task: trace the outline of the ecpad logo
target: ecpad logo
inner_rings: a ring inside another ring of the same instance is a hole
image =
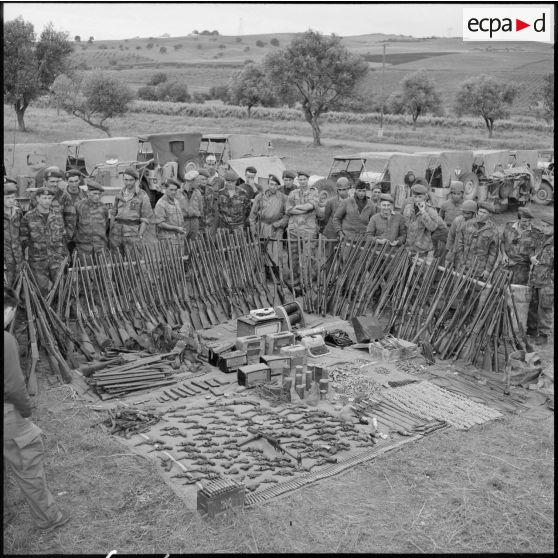
[[[553,42],[552,34],[553,26],[553,9],[549,7],[541,8],[534,7],[530,8],[503,7],[479,8],[463,8],[463,41],[522,41]]]

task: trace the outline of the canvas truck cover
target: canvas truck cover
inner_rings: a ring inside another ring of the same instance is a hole
[[[268,139],[262,136],[257,135],[235,134],[205,134],[202,139],[203,148],[208,152],[212,152],[210,142],[214,140],[218,142],[225,140],[229,144],[225,148],[223,154],[224,160],[243,158],[247,156],[266,156],[269,151],[268,147],[269,143]]]
[[[72,157],[77,155],[85,161],[85,167],[88,174],[90,174],[95,166],[100,163],[104,163],[108,160],[117,158],[119,162],[130,161],[136,161],[138,152],[138,139],[135,137],[119,137],[115,138],[90,139],[76,140],[69,140],[60,143],[67,147]]]
[[[257,177],[258,181],[267,186],[267,179],[270,174],[274,174],[283,184],[282,175],[286,168],[281,158],[277,157],[245,157],[247,158],[235,159],[228,160],[228,165],[239,177],[244,179],[246,167],[253,166],[257,171]]]
[[[50,166],[58,166],[63,172],[66,168],[66,163],[67,151],[66,147],[58,143],[52,143],[50,144],[12,144],[4,145],[4,165],[7,176],[14,178],[21,176],[35,177],[40,170]]]
[[[413,155],[418,156],[427,157],[427,169],[429,165],[429,161],[439,160],[442,170],[443,187],[449,187],[452,180],[458,179],[454,174],[455,169],[459,168],[462,174],[471,172],[472,170],[474,156],[472,150],[464,150],[462,151],[456,150],[454,151],[436,151],[418,152]]]
[[[501,171],[507,167],[511,159],[509,150],[474,150],[473,152],[475,164],[483,163],[485,172],[488,177],[498,170],[499,166]]]
[[[538,156],[539,150],[514,150],[509,153],[515,154],[515,167],[525,167],[527,162],[530,169],[534,171],[537,167],[538,163]]]

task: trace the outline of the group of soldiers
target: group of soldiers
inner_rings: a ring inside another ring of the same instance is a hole
[[[553,216],[535,221],[527,208],[519,207],[516,221],[507,223],[501,234],[494,221],[490,204],[464,200],[463,183],[456,181],[451,183],[449,198],[437,211],[429,202],[427,185],[420,178],[411,184],[411,194],[396,211],[393,196],[360,180],[352,186],[347,176],[337,179],[335,194],[330,197],[309,185],[309,172],[285,170],[280,178],[272,174],[266,177],[268,186],[265,191],[257,181],[258,170],[247,166],[243,179],[230,169],[221,176],[217,171],[217,159],[210,153],[203,168],[186,172],[182,180],[169,177],[164,185],[164,192],[153,209],[133,167],[123,172],[123,185],[110,209],[100,201],[104,188],[94,180],[86,179],[87,194],[80,187],[83,176],[77,171],[61,172],[57,169],[46,169],[43,185],[32,197],[29,210],[24,215],[16,202],[14,181],[4,178],[4,264],[6,285],[13,284],[25,256],[42,292],[47,292],[66,256],[75,250],[81,261],[88,263],[93,254],[107,249],[120,250],[132,245],[141,248],[149,225],[154,223],[157,237],[183,246],[185,240],[195,240],[202,231],[214,236],[218,230],[248,229],[261,240],[273,263],[283,265],[283,245],[288,241],[295,289],[300,285],[297,239],[317,238],[320,233],[327,241],[327,253],[331,254],[337,242],[349,243],[364,236],[368,242],[403,246],[420,257],[434,256],[458,269],[474,265],[478,279],[487,279],[496,265],[502,265],[512,273],[512,283],[532,286],[528,333],[544,344],[551,333],[553,316]]]

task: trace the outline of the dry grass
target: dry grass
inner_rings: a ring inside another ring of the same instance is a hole
[[[554,552],[554,447],[552,418],[534,421],[517,417],[484,425],[468,432],[448,431],[407,446],[324,481],[238,513],[226,519],[205,521],[187,508],[157,474],[155,463],[132,454],[116,441],[90,425],[103,418],[88,405],[74,399],[67,387],[48,389],[43,381],[36,421],[46,433],[47,475],[52,491],[61,507],[73,513],[70,525],[50,534],[33,530],[29,513],[12,481],[8,483],[9,498],[17,506],[17,516],[4,530],[4,553],[15,554],[107,553],[114,548],[121,553],[168,553],[359,552],[436,553],[475,552]]]

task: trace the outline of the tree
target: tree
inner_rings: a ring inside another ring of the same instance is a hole
[[[152,85],[155,86],[168,80],[167,73],[163,72],[158,72],[154,74],[153,74],[149,81],[148,80],[148,85]]]
[[[352,96],[358,83],[367,74],[368,66],[362,57],[350,53],[341,43],[341,39],[335,35],[326,37],[317,32],[310,30],[295,37],[288,46],[267,55],[264,61],[264,66],[271,82],[278,85],[276,91],[280,94],[293,88],[297,91],[297,98],[301,102],[304,117],[312,128],[314,146],[321,146],[320,136],[321,132],[318,119],[320,115],[328,111],[331,104]]]
[[[188,91],[187,84],[184,82],[175,81],[171,82],[166,82],[160,83],[157,87],[157,92],[158,100],[162,101],[179,102],[187,102],[191,100],[191,97]]]
[[[234,104],[247,107],[247,115],[250,119],[252,108],[257,105],[264,106],[272,106],[276,105],[277,101],[263,67],[254,63],[246,65],[238,72],[233,76],[229,87],[231,103]]]
[[[542,87],[537,97],[540,107],[538,107],[537,112],[546,120],[551,123],[554,121],[554,74],[552,73],[545,76],[544,78]]]
[[[67,112],[83,120],[93,127],[102,130],[108,137],[112,137],[108,127],[105,123],[108,119],[125,114],[128,109],[128,104],[133,98],[132,92],[128,86],[116,76],[97,72],[89,75],[77,74],[71,77],[64,74],[58,76],[51,87],[54,103]]]
[[[401,94],[400,101],[406,112],[410,113],[413,121],[413,130],[416,130],[416,123],[419,116],[428,112],[438,112],[442,105],[440,97],[435,87],[435,83],[429,78],[425,70],[419,70],[419,71],[406,75],[401,82]]]
[[[494,122],[499,119],[506,118],[509,114],[509,110],[517,94],[518,90],[515,85],[499,81],[493,76],[482,74],[482,75],[471,78],[463,82],[456,97],[455,109],[458,116],[465,114],[469,114],[478,115],[482,117],[488,129],[488,137],[492,139]]]
[[[259,39],[258,39],[255,44],[259,47],[261,48],[265,46],[266,46],[267,43]]]
[[[81,42],[81,37],[78,35],[77,35],[74,37],[74,41],[77,42]]]
[[[270,40],[270,44],[275,47],[278,47],[280,44],[279,40],[277,38],[273,38]]]
[[[39,79],[41,88],[48,89],[58,75],[67,72],[69,55],[73,52],[73,48],[70,42],[68,33],[64,32],[59,32],[54,29],[52,23],[49,23],[42,32],[36,47],[36,55],[39,66]]]
[[[93,43],[94,39],[93,35],[92,37],[91,35],[88,40],[88,43]]]
[[[161,46],[159,50],[159,52],[164,54],[165,53],[167,52],[167,48],[165,46]]]
[[[226,103],[229,99],[229,90],[228,86],[224,85],[218,85],[216,86],[212,86],[209,91],[209,99],[216,99],[221,100]]]

